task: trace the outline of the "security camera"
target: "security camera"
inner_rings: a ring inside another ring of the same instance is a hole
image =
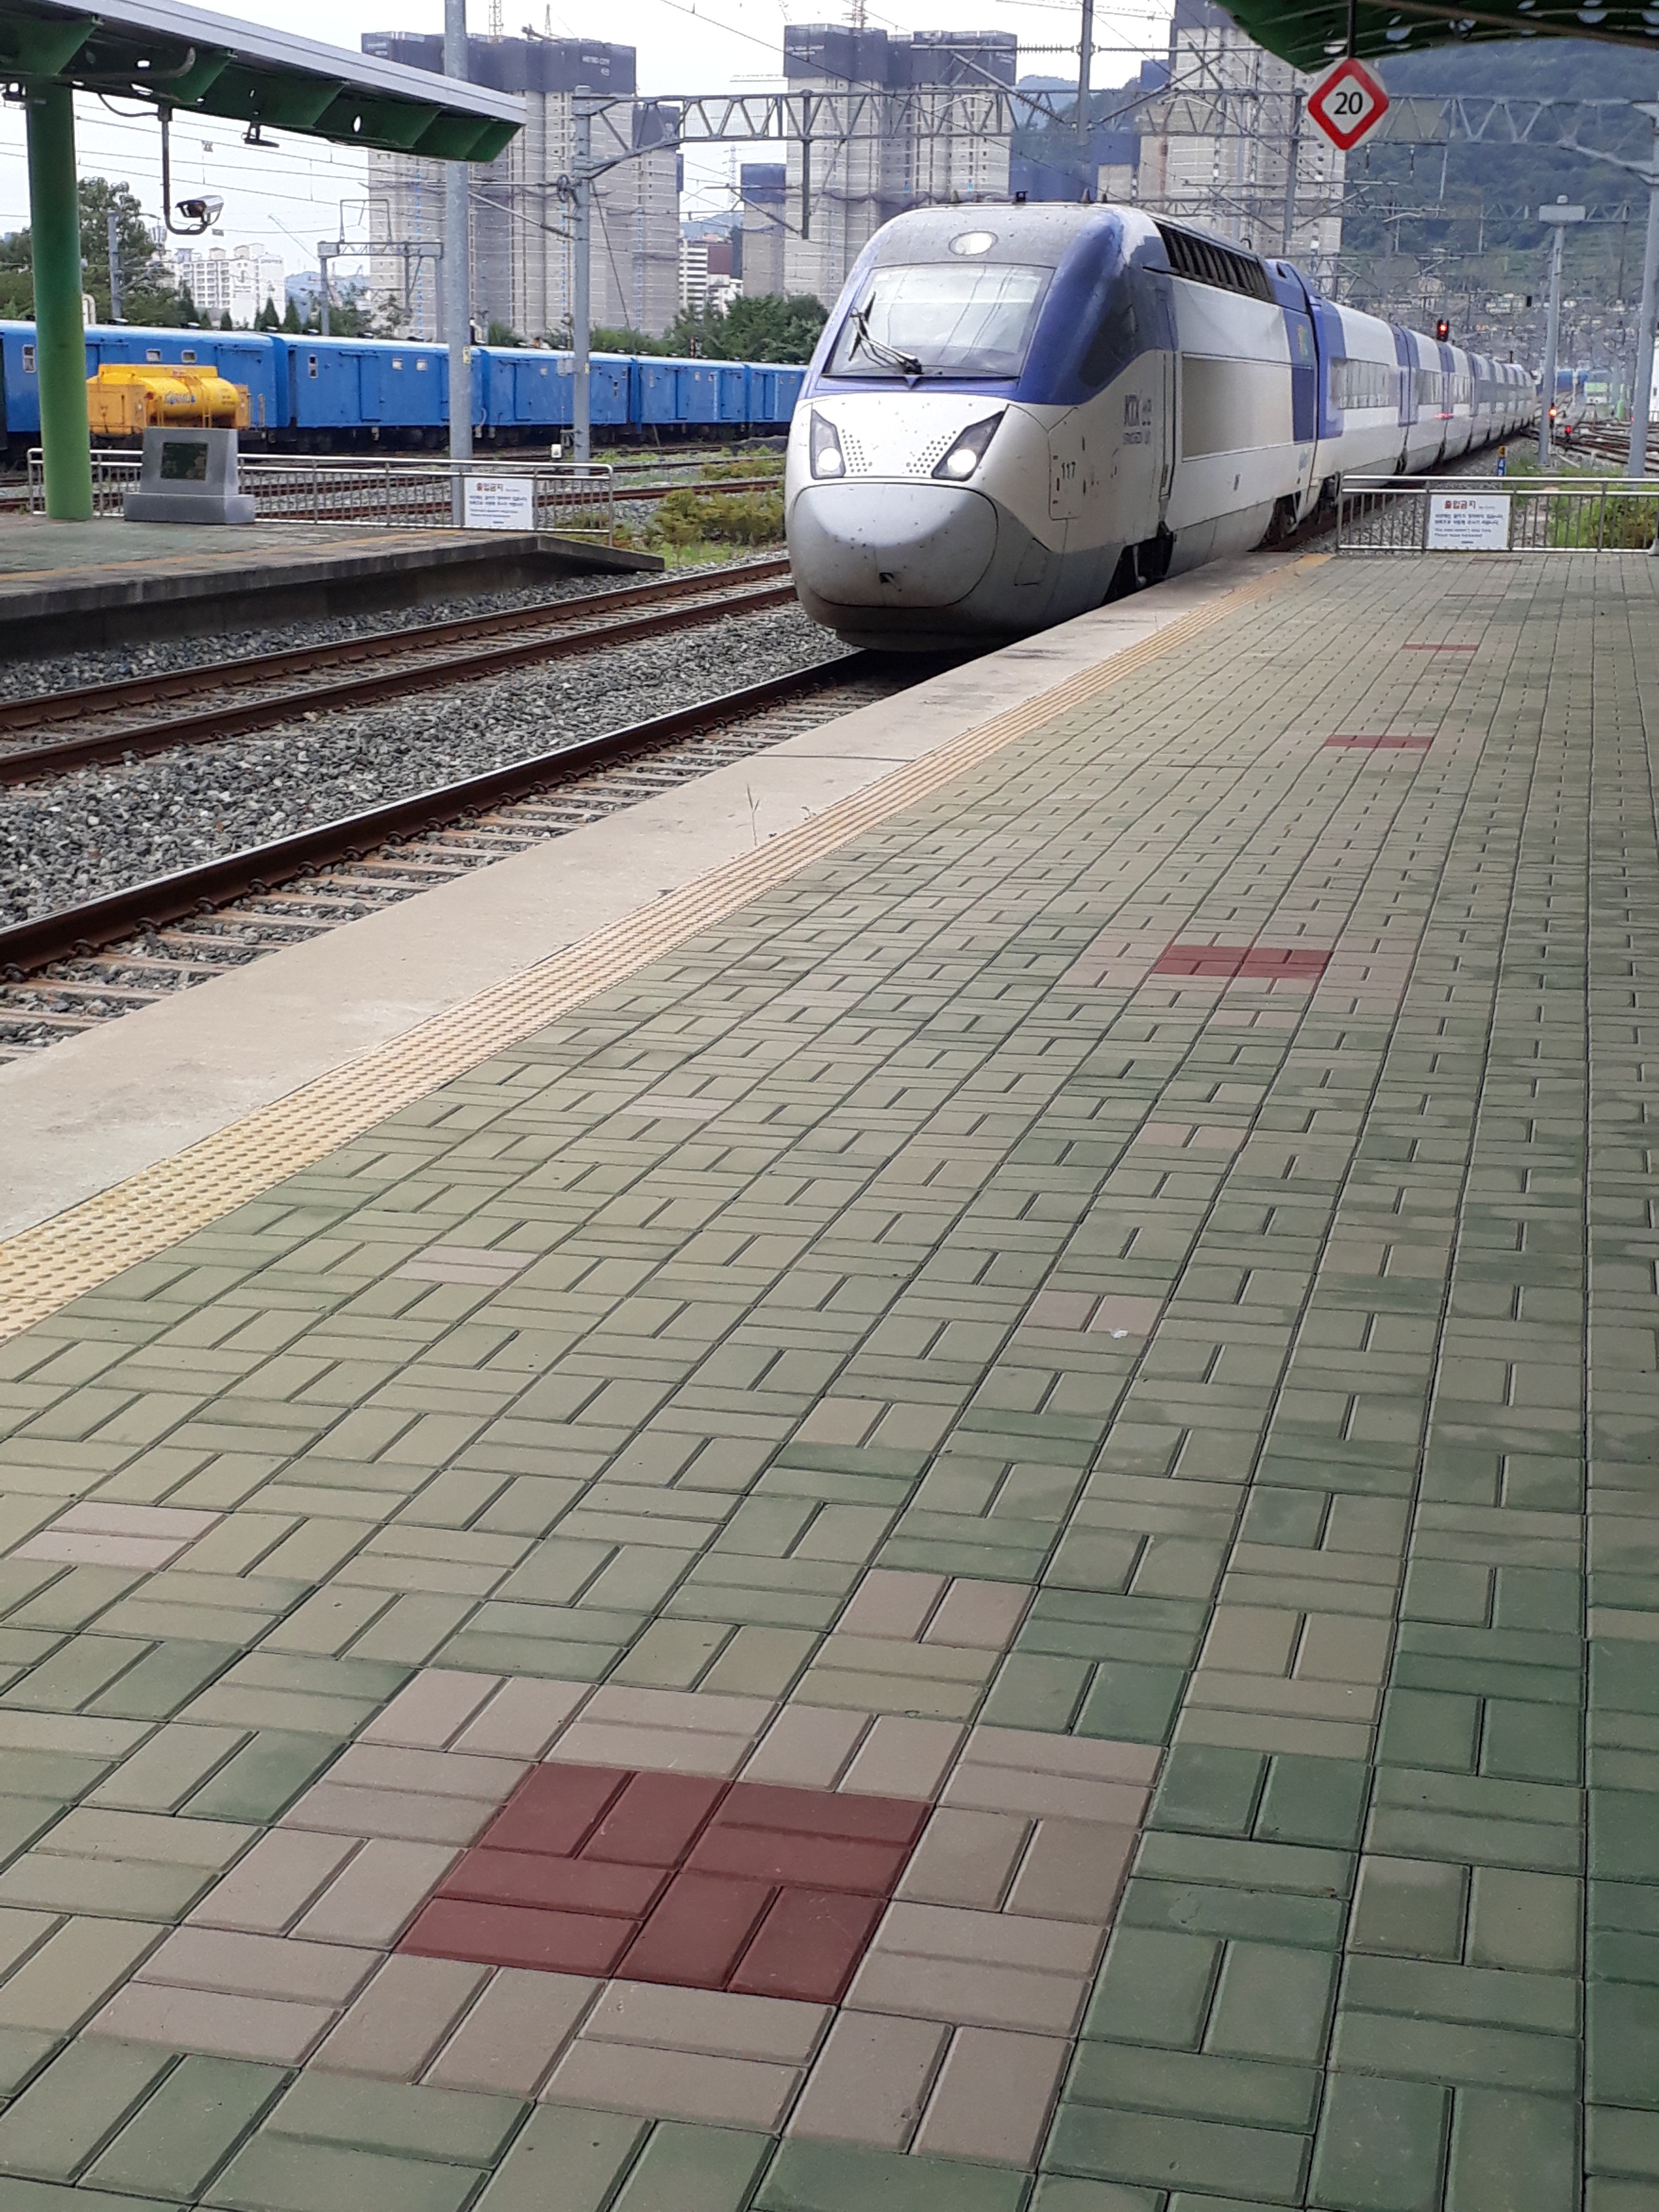
[[[220,196],[205,195],[185,198],[177,204],[179,213],[187,221],[198,223],[205,228],[214,223],[222,212],[223,202]]]

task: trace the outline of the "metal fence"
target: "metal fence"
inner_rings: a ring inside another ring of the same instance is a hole
[[[1653,553],[1659,532],[1659,483],[1603,477],[1423,477],[1351,475],[1343,478],[1337,503],[1336,551],[1342,555],[1419,555],[1430,552],[1618,551]]]
[[[468,464],[417,459],[356,459],[313,456],[240,455],[238,488],[254,497],[257,521],[347,524],[378,528],[522,530],[615,542],[614,471],[610,465],[479,460]],[[138,483],[143,458],[135,451],[101,448],[92,454],[94,514],[119,517],[125,492]],[[33,514],[46,511],[41,451],[28,453],[28,507]]]

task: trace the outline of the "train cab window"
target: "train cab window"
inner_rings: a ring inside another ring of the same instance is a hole
[[[1014,378],[1020,374],[1051,272],[1046,269],[1014,264],[957,263],[878,265],[843,320],[825,370],[830,375],[877,379],[903,377]]]
[[[33,343],[24,343],[21,348],[21,370],[24,374],[33,374],[36,369],[36,349]]]
[[[1138,321],[1133,298],[1127,283],[1116,280],[1111,283],[1093,327],[1088,334],[1078,366],[1080,382],[1091,391],[1098,390],[1133,358],[1137,350]]]

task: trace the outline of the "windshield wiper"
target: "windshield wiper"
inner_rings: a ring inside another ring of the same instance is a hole
[[[850,318],[856,334],[848,354],[849,360],[862,348],[878,364],[893,368],[908,377],[921,378],[924,373],[923,366],[917,356],[890,346],[872,336],[868,325],[868,308],[853,310]]]

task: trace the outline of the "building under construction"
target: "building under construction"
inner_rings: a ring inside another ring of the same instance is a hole
[[[601,168],[593,186],[591,266],[592,321],[660,335],[673,319],[679,305],[678,162],[673,146],[649,143],[659,126],[655,112],[635,102],[635,53],[632,47],[531,36],[470,38],[470,81],[524,97],[526,124],[496,161],[471,169],[473,316],[481,323],[501,322],[527,338],[561,333],[568,326],[573,297],[570,208],[560,188],[575,162],[575,95],[593,95],[591,160]],[[441,285],[440,255],[444,233],[444,163],[377,152],[368,156],[371,287],[376,301],[396,301],[409,336],[432,340],[440,332]],[[365,52],[441,73],[441,37],[371,33],[362,40]]]
[[[784,289],[833,301],[863,246],[880,224],[908,208],[1007,197],[1012,119],[1008,94],[1015,83],[1017,40],[1003,32],[921,32],[908,35],[845,26],[807,25],[787,27],[784,35],[785,74],[789,93],[810,103],[810,131],[787,145]]]

